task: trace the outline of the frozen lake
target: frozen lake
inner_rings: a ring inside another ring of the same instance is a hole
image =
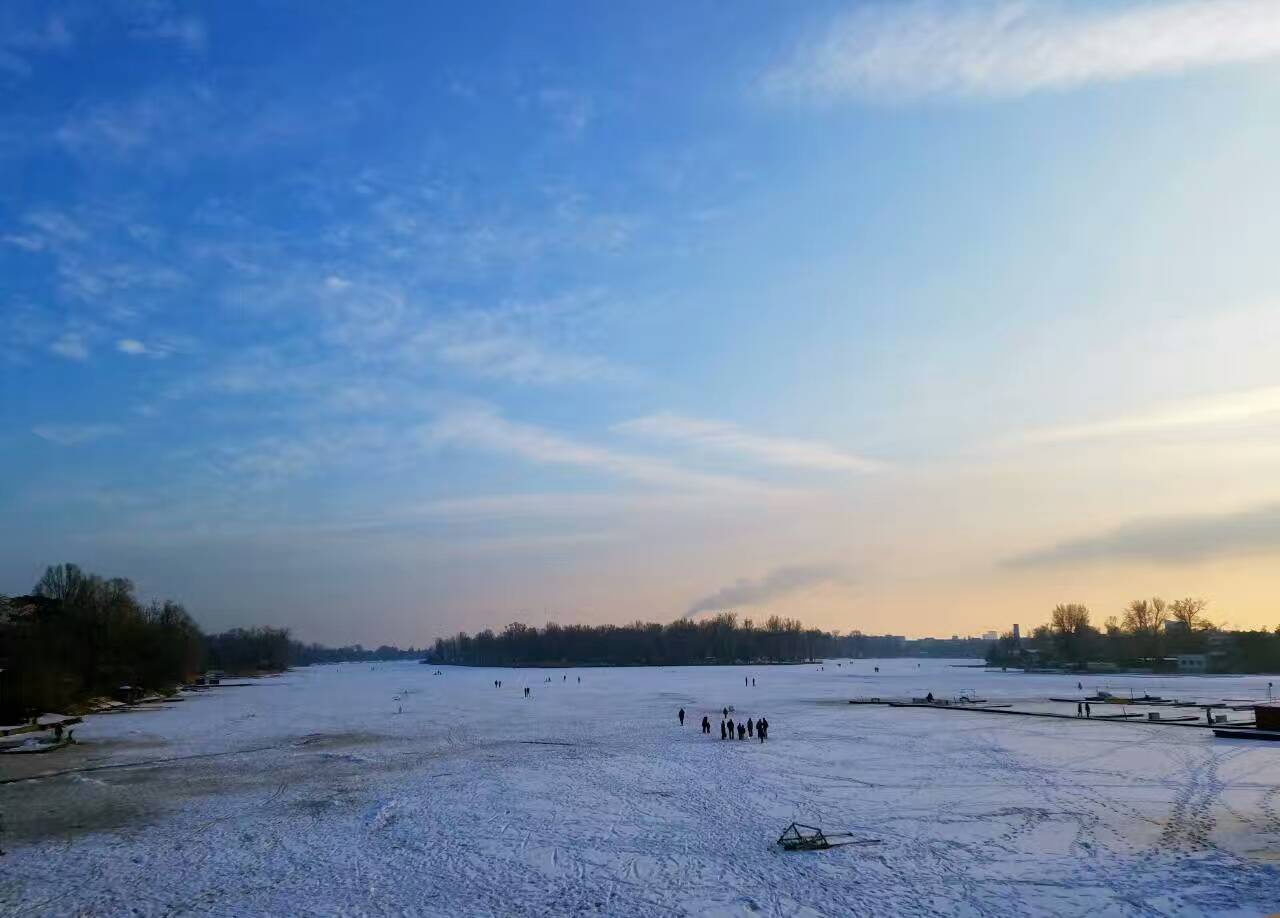
[[[527,670],[456,669],[406,663],[317,667],[191,696],[163,709],[94,717],[76,731],[78,749],[46,756],[0,757],[0,780],[38,771],[81,769],[75,773],[1,785],[0,914],[109,914],[317,915],[358,914],[1088,915],[1265,914],[1280,909],[1280,745],[1215,739],[1209,730],[845,705],[852,697],[979,694],[992,699],[1041,701],[1051,695],[1076,695],[1076,676],[1032,676],[955,667],[940,661],[887,660],[813,666]],[[1217,698],[1266,698],[1267,677],[1109,677],[1085,677],[1084,689]],[[782,853],[773,841],[792,819],[881,842],[808,853]],[[721,741],[720,708],[771,722],[769,743]],[[704,713],[713,719],[712,738],[698,731]]]

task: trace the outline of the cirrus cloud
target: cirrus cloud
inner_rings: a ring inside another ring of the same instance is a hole
[[[670,441],[677,441],[727,454],[733,454],[770,465],[803,469],[854,472],[874,472],[884,467],[880,463],[821,442],[761,435],[747,431],[732,423],[693,418],[670,413],[659,413],[634,419],[615,425],[613,429],[623,433]]]
[[[1019,0],[995,2],[921,0],[908,3],[866,4],[836,19],[821,36],[804,44],[788,60],[765,75],[762,89],[770,96],[815,101],[905,99],[925,97],[1007,97],[1149,75],[1172,74],[1219,65],[1256,61],[1280,55],[1280,10],[1272,0],[1181,0],[1163,3],[1134,1],[1098,4]]]
[[[77,446],[122,433],[122,428],[118,425],[105,423],[65,424],[48,423],[36,425],[31,432],[38,437],[61,446]]]

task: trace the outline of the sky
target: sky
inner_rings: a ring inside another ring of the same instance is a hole
[[[311,641],[414,644],[509,623],[665,621],[727,609],[758,620],[775,613],[839,631],[951,636],[1040,624],[1057,602],[1086,602],[1099,623],[1136,596],[1206,596],[1214,619],[1243,628],[1280,626],[1280,181],[1280,8],[1271,0],[912,0],[845,3],[316,3],[18,2],[0,8],[0,594],[27,592],[47,565],[66,561],[134,580],[141,596],[181,599],[206,629],[273,623]]]

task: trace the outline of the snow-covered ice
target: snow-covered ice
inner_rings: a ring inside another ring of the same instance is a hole
[[[1076,693],[1076,677],[989,672],[930,661],[886,660],[818,666],[516,670],[442,668],[407,663],[316,667],[192,695],[172,706],[91,717],[75,731],[82,745],[53,755],[0,757],[0,777],[76,769],[60,776],[1,784],[0,913],[7,915],[119,914],[306,915],[593,915],[1084,915],[1263,914],[1280,909],[1280,745],[1215,739],[1209,730],[847,705],[849,697],[977,693],[989,698],[1033,700]],[[1119,677],[1085,677],[1085,688],[1198,697],[1265,698],[1267,677]],[[881,844],[785,854],[773,842],[792,819],[879,840]],[[719,712],[723,705],[772,724],[769,743],[720,741]],[[699,733],[703,714],[712,718],[713,737]]]

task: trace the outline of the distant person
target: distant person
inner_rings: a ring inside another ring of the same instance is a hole
[[[1083,703],[1078,702],[1077,707],[1077,717],[1082,718],[1084,714],[1083,707]]]
[[[877,666],[874,667],[874,672],[878,674],[880,670],[881,669]]]
[[[769,726],[767,719],[761,718],[757,723],[756,727],[759,738],[762,743],[767,739],[767,737]]]
[[[745,739],[746,731],[745,724],[739,723],[737,726],[737,730],[738,738],[740,741]]]
[[[933,703],[934,699],[933,693],[930,691],[926,697],[926,703]]]
[[[727,724],[728,732],[731,739],[734,734],[735,730],[735,722],[731,719],[727,719]]]
[[[750,717],[746,724],[746,730],[748,738],[753,736],[753,730],[754,726],[753,721]]]
[[[685,712],[683,708],[680,708],[678,712],[678,721],[682,727],[685,719]]]
[[[704,716],[702,720],[702,734],[710,734],[711,730],[710,722],[708,717]]]
[[[749,684],[749,678],[744,676],[744,687],[747,687]]]
[[[582,683],[581,682],[581,677],[579,676],[578,675],[577,680],[578,684]]]
[[[722,718],[721,727],[721,736],[722,740],[726,739],[727,737],[726,723]]]
[[[727,719],[728,717],[728,708],[726,707],[722,709],[722,718]]]
[[[1078,690],[1083,690],[1082,682],[1078,682],[1077,686]]]
[[[1091,718],[1091,704],[1086,701],[1085,706],[1085,712],[1086,718]]]
[[[756,681],[754,677],[752,677],[751,682],[751,686],[755,688],[756,682]]]

